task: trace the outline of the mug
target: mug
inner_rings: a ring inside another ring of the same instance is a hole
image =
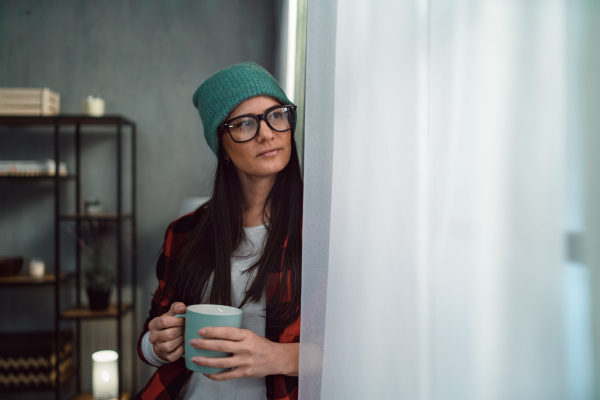
[[[226,371],[227,369],[214,368],[201,366],[194,364],[190,359],[195,356],[216,358],[232,356],[230,353],[202,350],[195,348],[190,345],[190,340],[196,338],[201,338],[197,331],[205,327],[232,327],[241,328],[242,318],[242,310],[238,308],[228,306],[208,304],[197,304],[188,306],[185,314],[177,314],[174,316],[186,319],[185,326],[184,339],[185,345],[184,350],[184,354],[186,366],[191,371],[210,374]]]

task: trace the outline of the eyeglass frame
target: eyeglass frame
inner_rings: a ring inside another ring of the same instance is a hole
[[[227,131],[231,139],[236,143],[244,143],[252,140],[258,136],[260,129],[260,122],[265,121],[268,127],[274,131],[279,132],[285,132],[294,129],[296,124],[296,112],[297,106],[290,104],[285,104],[281,105],[276,105],[267,109],[264,113],[260,114],[244,114],[228,120],[222,123],[218,126],[221,133],[225,133],[222,131]],[[243,117],[250,117],[258,121],[256,130],[255,135],[250,138],[246,140],[240,141],[235,140],[229,128],[229,124],[230,122]],[[283,108],[284,107],[291,108],[293,112],[292,114],[293,122],[288,129],[282,130],[278,130],[272,127],[267,118],[267,114],[279,108]]]

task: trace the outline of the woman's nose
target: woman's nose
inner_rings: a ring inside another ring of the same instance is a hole
[[[270,140],[274,137],[275,133],[268,125],[265,120],[261,120],[260,122],[259,129],[259,133],[257,137],[259,142],[265,141],[266,140]]]

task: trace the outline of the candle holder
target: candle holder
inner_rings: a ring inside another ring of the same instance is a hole
[[[115,400],[119,398],[119,383],[118,358],[118,353],[111,350],[104,350],[92,353],[93,365],[92,371],[93,377],[92,381],[93,397],[94,400]]]
[[[105,107],[105,100],[97,96],[93,95],[94,96],[88,96],[82,100],[83,113],[87,115],[96,117],[100,117],[104,115]]]
[[[28,271],[30,276],[36,279],[40,279],[44,277],[45,271],[45,263],[41,260],[36,258],[29,260],[29,264]]]

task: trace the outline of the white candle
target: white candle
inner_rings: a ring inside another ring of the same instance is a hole
[[[32,259],[29,263],[29,275],[34,278],[41,278],[44,276],[45,270],[45,266],[44,262],[38,259]]]
[[[94,96],[88,96],[83,102],[83,110],[85,115],[100,117],[104,115],[105,105],[104,99]]]
[[[115,399],[119,398],[118,391],[119,374],[118,367],[118,355],[115,351],[107,350],[102,350],[92,354],[93,363],[92,366],[92,387],[94,400],[106,400]]]

